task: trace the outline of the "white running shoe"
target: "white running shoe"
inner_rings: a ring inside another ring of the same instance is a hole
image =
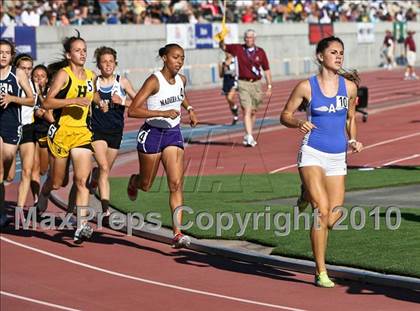
[[[179,233],[175,235],[172,240],[172,248],[176,248],[177,249],[185,247],[187,247],[190,245],[191,241],[190,237],[185,235],[181,233]]]
[[[243,145],[246,146],[247,146],[248,140],[248,135],[245,135],[243,139]]]
[[[253,137],[252,135],[245,135],[243,141],[243,145],[247,147],[254,147],[258,144],[257,143]]]
[[[80,244],[84,242],[86,240],[91,238],[93,232],[93,228],[87,223],[83,223],[80,228],[76,229],[74,236],[74,243],[76,244]]]

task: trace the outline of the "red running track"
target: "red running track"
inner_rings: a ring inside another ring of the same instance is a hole
[[[186,175],[194,176],[251,173],[271,173],[285,171],[296,171],[296,156],[303,136],[296,130],[278,125],[262,129],[258,139],[259,144],[254,148],[246,148],[242,146],[242,132],[213,137],[210,141],[205,139],[194,141],[187,146],[185,156],[186,167],[185,171]],[[420,99],[416,99],[411,103],[384,107],[373,111],[366,123],[358,122],[358,138],[366,147],[360,154],[349,154],[348,161],[349,166],[372,166],[376,167],[386,165],[420,165],[420,113]],[[136,152],[124,156],[126,164],[115,168],[112,172],[112,176],[128,176],[138,169],[138,161]],[[164,174],[161,168],[159,175]]]
[[[360,85],[369,87],[369,107],[372,108],[386,105],[407,103],[416,98],[420,98],[420,81],[405,81],[402,79],[403,75],[403,70],[396,70],[390,71],[376,70],[361,74],[362,81]],[[222,95],[220,88],[214,88],[205,90],[194,90],[187,93],[190,104],[193,105],[200,121],[204,124],[231,124],[231,115],[226,101]],[[292,90],[300,80],[286,80],[274,82],[272,96],[266,115],[267,118],[278,118],[280,113],[288,98]],[[143,120],[127,118],[125,130],[138,130]],[[258,118],[263,118],[266,107],[264,104],[257,114]],[[184,116],[183,120],[187,123],[187,119]]]
[[[91,242],[84,244],[80,247],[74,247],[70,241],[72,232],[51,230],[47,231],[16,231],[8,230],[1,235],[1,310],[50,310],[38,303],[40,301],[78,310],[270,310],[356,310],[416,310],[420,301],[417,293],[407,290],[375,286],[338,280],[336,288],[327,290],[315,287],[312,283],[312,276],[269,267],[233,261],[218,257],[186,250],[173,250],[166,245],[105,230],[96,232]],[[33,299],[39,301],[30,303],[19,298],[3,295],[6,293]]]
[[[188,250],[172,250],[169,246],[135,237],[129,237],[106,229],[96,232],[91,241],[75,248],[71,241],[72,231],[42,230],[22,231],[8,227],[1,235],[1,310],[50,310],[54,308],[84,310],[212,310],[218,308],[222,310],[336,310],[418,310],[419,294],[412,291],[337,280],[337,288],[327,290],[312,286],[312,276],[269,267],[237,262]],[[401,70],[393,72],[373,72],[362,75],[371,93],[371,114],[367,123],[359,123],[359,138],[367,146],[364,152],[349,157],[350,165],[371,165],[378,166],[393,162],[406,165],[419,164],[419,158],[413,156],[420,154],[419,107],[419,81],[401,81]],[[245,149],[241,144],[242,132],[214,138],[210,143],[197,141],[186,148],[187,174],[192,175],[202,174],[267,173],[281,169],[294,171],[295,158],[301,137],[296,131],[277,126],[262,129],[258,147]],[[190,92],[190,98],[202,120],[208,123],[227,123],[231,120],[222,97],[216,97],[218,90]],[[295,81],[285,81],[275,83],[275,93],[267,115],[277,119],[279,113]],[[136,153],[130,153],[120,157],[119,161],[127,163],[113,171],[115,175],[128,175],[137,169]],[[7,187],[7,199],[13,201],[16,197],[16,184]],[[137,127],[138,121],[127,121],[127,128]]]
[[[361,74],[362,80],[361,85],[369,87],[369,118],[367,123],[361,123],[361,115],[358,116],[358,138],[367,148],[362,153],[349,156],[349,165],[360,166],[407,165],[420,165],[420,137],[416,134],[420,133],[420,115],[419,111],[420,101],[420,81],[403,81],[403,70],[386,71],[377,70]],[[259,143],[256,148],[243,148],[242,143],[243,130],[206,139],[195,140],[186,147],[186,163],[185,174],[193,176],[215,174],[268,173],[287,170],[295,171],[296,156],[302,137],[297,130],[287,129],[279,125],[255,129],[254,133],[258,138]],[[224,98],[220,94],[219,89],[209,89],[211,90],[193,91],[189,93],[190,102],[194,107],[201,122],[205,124],[230,124],[231,116]],[[289,81],[279,81],[274,84],[272,99],[265,114],[267,106],[263,106],[258,113],[258,118],[266,117],[278,120],[281,111],[292,89],[299,80]],[[117,176],[126,176],[138,169],[137,156],[134,152],[125,166],[113,170],[112,175]],[[127,119],[126,130],[134,130],[138,128],[142,120]],[[159,176],[164,173],[160,169]]]

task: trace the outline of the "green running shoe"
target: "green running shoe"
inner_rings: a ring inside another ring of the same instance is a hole
[[[335,283],[330,280],[328,276],[326,271],[322,271],[318,276],[315,276],[315,285],[319,287],[328,288],[333,288],[335,285]]]

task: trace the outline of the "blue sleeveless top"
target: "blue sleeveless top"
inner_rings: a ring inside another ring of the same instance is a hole
[[[330,97],[325,96],[322,92],[316,75],[309,78],[311,89],[311,99],[307,110],[308,120],[317,127],[308,132],[303,139],[303,145],[307,145],[317,150],[328,153],[342,153],[347,151],[346,125],[348,105],[349,100],[347,96],[347,92],[344,77],[339,76],[339,86],[336,96]]]
[[[112,101],[112,94],[117,93],[120,97],[124,97],[126,94],[122,87],[120,83],[120,77],[121,76],[117,75],[113,85],[107,87],[103,87],[98,85],[97,89],[102,100],[108,101],[109,110],[105,113],[100,110],[98,106],[94,105],[92,110],[91,127],[93,132],[99,131],[107,133],[119,133],[123,131],[124,125],[124,114],[125,106],[118,104],[114,104]]]
[[[21,124],[21,105],[12,102],[8,105],[6,109],[0,107],[0,123],[2,128],[6,128],[13,129],[17,127]],[[19,97],[21,93],[21,89],[16,76],[16,67],[12,66],[8,74],[4,80],[0,80],[0,94],[8,94]]]

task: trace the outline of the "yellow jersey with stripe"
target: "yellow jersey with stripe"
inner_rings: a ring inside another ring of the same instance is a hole
[[[67,83],[58,93],[55,98],[60,99],[68,99],[80,97],[85,97],[92,101],[94,94],[94,85],[93,81],[94,75],[93,71],[88,69],[84,69],[86,76],[85,80],[79,80],[68,65],[67,67],[62,68],[68,75]],[[81,127],[87,127],[89,123],[90,113],[90,106],[83,107],[78,105],[71,105],[58,109],[54,109],[54,117],[58,126]]]

